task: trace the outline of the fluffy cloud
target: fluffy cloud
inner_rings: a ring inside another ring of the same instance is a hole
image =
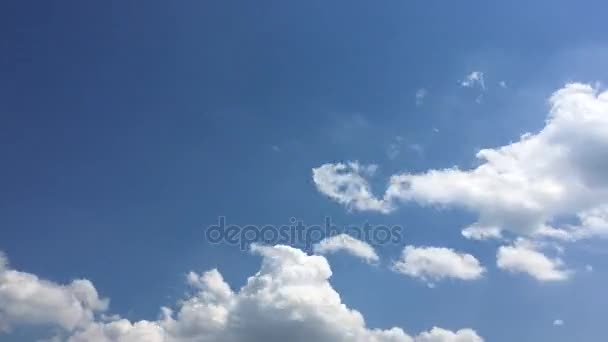
[[[428,332],[423,332],[417,337],[416,342],[459,342],[478,341],[480,340],[476,332],[470,329],[463,329],[455,333],[451,331],[435,327]]]
[[[335,200],[357,210],[372,210],[386,213],[391,211],[399,201],[414,201],[424,205],[449,206],[459,207],[477,213],[479,220],[463,230],[463,235],[470,238],[483,238],[500,237],[505,230],[524,236],[546,236],[568,240],[573,240],[598,236],[608,236],[608,180],[605,176],[608,171],[608,92],[599,93],[589,85],[579,84],[569,84],[554,93],[550,98],[550,111],[544,128],[539,133],[522,135],[519,141],[496,148],[481,149],[476,155],[481,164],[474,169],[464,170],[454,168],[431,170],[419,174],[403,173],[392,176],[387,189],[382,197],[378,198],[373,196],[362,174],[352,167],[338,178],[336,172],[325,172],[322,185],[315,179],[319,190]],[[579,224],[560,226],[557,217],[579,217]],[[320,167],[324,170],[347,169],[343,164],[327,164]]]
[[[193,293],[180,302],[175,309],[162,308],[159,320],[131,322],[125,319],[100,315],[93,321],[87,314],[84,320],[70,319],[66,321],[79,323],[67,324],[61,319],[28,319],[18,313],[27,312],[37,317],[52,317],[58,313],[75,307],[103,310],[106,305],[99,300],[93,287],[78,290],[44,281],[44,286],[55,290],[34,292],[36,297],[22,296],[13,298],[13,304],[23,301],[28,310],[22,310],[17,306],[1,306],[4,320],[7,313],[23,324],[52,323],[65,329],[65,333],[55,339],[73,342],[203,342],[207,341],[242,342],[304,341],[337,342],[484,342],[472,329],[464,329],[454,332],[438,328],[434,328],[417,336],[409,336],[400,327],[385,330],[368,328],[362,315],[357,311],[347,307],[328,281],[332,274],[329,264],[323,256],[306,254],[300,250],[286,246],[265,247],[253,245],[252,250],[263,258],[260,270],[238,291],[233,291],[216,269],[200,274],[192,272],[188,274],[187,281]],[[57,301],[52,305],[38,305],[54,297],[62,297],[56,291],[68,291],[71,295],[72,301]],[[4,289],[7,282],[1,277],[0,289]],[[2,273],[15,272],[2,266]]]
[[[503,246],[498,249],[497,256],[497,266],[502,269],[517,273],[526,273],[531,276],[540,281],[562,281],[568,279],[571,272],[563,268],[563,263],[559,258],[551,259],[546,256],[537,250],[538,246],[528,240],[519,239],[511,246]]]
[[[59,285],[49,281],[43,280],[32,274],[9,269],[6,257],[0,252],[0,333],[2,330],[9,331],[14,324],[43,324],[56,325],[68,330],[84,326],[90,323],[94,317],[94,313],[105,310],[108,304],[107,300],[100,298],[91,282],[87,280],[75,280],[66,285]]]
[[[362,259],[369,263],[378,262],[379,258],[372,246],[367,243],[354,238],[347,234],[340,234],[338,235],[326,238],[313,246],[314,252],[318,254],[327,254],[342,251],[346,252],[354,256]]]
[[[161,342],[166,341],[166,335],[162,326],[156,322],[143,321],[132,323],[125,319],[118,319],[110,322],[98,322],[88,325],[85,329],[77,331],[74,335],[66,338],[66,342],[133,342],[137,341],[154,342]],[[55,340],[60,341],[62,338],[56,337]]]
[[[406,246],[403,251],[401,259],[395,262],[393,267],[395,271],[427,281],[437,281],[446,278],[452,278],[464,280],[474,280],[482,277],[485,270],[474,256],[464,253],[460,253],[448,248],[432,247],[424,247]]]
[[[317,168],[313,168],[313,180],[318,190],[325,195],[350,209],[366,211],[377,211],[386,213],[392,210],[388,202],[376,198],[371,191],[369,183],[363,176],[374,172],[377,166],[373,165],[367,166],[362,165],[356,162],[329,164],[325,164]]]

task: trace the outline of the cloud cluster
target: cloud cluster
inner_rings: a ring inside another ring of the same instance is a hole
[[[605,176],[608,171],[608,92],[599,92],[589,85],[575,83],[569,84],[553,93],[549,100],[550,108],[544,128],[537,133],[526,133],[517,141],[500,147],[483,149],[476,154],[480,164],[473,169],[463,170],[459,168],[434,169],[421,173],[402,173],[393,175],[383,195],[379,197],[373,196],[370,186],[358,169],[340,164],[326,164],[313,170],[313,174],[323,174],[323,178],[313,177],[319,191],[354,210],[364,210],[388,213],[394,210],[399,202],[413,201],[425,206],[456,207],[476,213],[479,219],[461,231],[464,237],[475,239],[501,238],[506,230],[513,235],[531,238],[549,238],[571,241],[596,237],[608,237],[608,180]],[[483,73],[472,73],[463,82],[464,87],[483,82]],[[560,218],[576,218],[577,224],[567,224],[560,222]],[[519,247],[506,246],[502,249],[503,255]]]
[[[326,238],[313,246],[314,252],[318,254],[328,254],[343,251],[354,256],[362,259],[369,263],[379,262],[379,257],[372,246],[367,243],[354,238],[347,234],[340,234]]]
[[[324,174],[322,178],[314,177],[318,190],[330,197],[354,209],[390,212],[398,201],[415,201],[423,205],[456,206],[478,213],[478,221],[463,231],[464,236],[475,238],[499,237],[503,231],[508,230],[518,235],[542,235],[571,240],[601,235],[608,236],[608,179],[604,176],[608,170],[608,92],[598,94],[590,85],[570,84],[552,94],[550,99],[551,109],[544,128],[536,134],[524,134],[519,141],[496,148],[481,149],[476,155],[481,164],[474,169],[466,170],[455,168],[431,170],[418,174],[405,173],[393,175],[383,197],[374,197],[367,181],[357,170],[362,167],[348,167],[344,164],[326,164],[312,171],[316,174]],[[551,226],[557,217],[578,216],[581,224],[558,227]]]
[[[429,282],[441,280],[445,278],[451,278],[463,280],[473,280],[481,278],[485,270],[477,259],[473,256],[469,254],[458,252],[448,248],[434,247],[424,247],[406,246],[403,251],[401,259],[395,262],[393,266],[394,270],[409,276],[418,278]]]
[[[459,206],[478,213],[480,220],[464,231],[465,236],[480,238],[499,235],[503,230],[509,230],[518,235],[545,235],[566,239],[578,239],[607,234],[606,207],[608,203],[608,180],[604,176],[608,168],[608,92],[598,94],[590,85],[570,84],[554,93],[550,98],[551,110],[544,128],[538,134],[524,134],[517,142],[497,148],[480,150],[477,155],[482,164],[474,169],[465,171],[455,168],[440,170],[430,170],[422,174],[400,174],[392,177],[386,197],[393,199],[418,202],[423,204]],[[581,225],[556,228],[552,226],[556,218],[578,215]]]
[[[107,301],[99,299],[93,286],[88,281],[78,281],[65,286],[38,279],[33,275],[8,269],[5,258],[0,258],[0,321],[4,324],[51,324],[63,328],[64,333],[54,339],[72,342],[203,342],[207,341],[244,342],[304,341],[337,342],[483,342],[482,338],[472,329],[462,329],[455,332],[435,327],[416,336],[410,336],[400,328],[382,329],[368,329],[362,315],[357,311],[347,307],[329,282],[332,272],[326,258],[318,255],[309,255],[298,249],[282,245],[271,247],[253,245],[252,251],[262,256],[262,268],[238,291],[233,291],[216,269],[200,274],[192,272],[188,274],[187,281],[193,291],[173,309],[162,308],[159,320],[133,322],[119,317],[94,314],[106,310]]]

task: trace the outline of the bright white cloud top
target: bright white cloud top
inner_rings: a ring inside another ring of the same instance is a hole
[[[342,251],[356,257],[360,258],[369,263],[374,263],[379,261],[379,257],[372,246],[365,242],[357,239],[347,234],[340,234],[326,238],[313,246],[314,252],[318,254],[329,254]]]
[[[73,342],[187,342],[223,341],[227,342],[306,341],[331,342],[482,342],[482,338],[472,329],[463,329],[454,332],[436,327],[417,336],[409,336],[400,327],[385,330],[368,328],[362,315],[346,306],[328,281],[332,274],[329,264],[323,256],[308,255],[300,250],[286,246],[265,247],[253,245],[252,250],[263,257],[261,269],[237,292],[233,291],[216,269],[200,274],[188,273],[187,280],[194,293],[180,302],[175,309],[163,308],[160,320],[131,322],[120,317],[100,315],[107,309],[107,301],[99,298],[93,284],[83,279],[64,286],[40,279],[33,275],[9,269],[5,257],[0,258],[0,322],[5,329],[18,325],[50,325],[63,329],[55,339]]]
[[[550,110],[544,127],[539,133],[522,135],[519,141],[496,148],[482,149],[476,154],[481,164],[474,169],[462,170],[457,167],[427,171],[419,174],[403,173],[392,176],[383,197],[373,196],[368,183],[356,167],[350,167],[346,164],[325,164],[313,170],[315,183],[320,192],[352,209],[387,213],[393,210],[398,201],[414,201],[423,205],[451,206],[458,207],[477,213],[479,220],[463,230],[463,236],[479,239],[500,237],[505,230],[521,236],[547,236],[567,240],[575,240],[599,236],[608,236],[608,179],[605,175],[608,170],[608,92],[600,93],[589,84],[569,84],[555,92],[550,98]],[[559,225],[556,218],[578,216],[578,225]]]
[[[406,246],[403,251],[400,259],[394,263],[393,268],[396,271],[412,277],[418,278],[428,282],[438,281],[447,278],[451,278],[463,280],[473,280],[481,278],[485,270],[477,259],[472,255],[455,251],[449,248],[437,247],[424,247]]]
[[[517,273],[526,273],[531,276],[540,281],[563,281],[569,278],[571,271],[564,269],[564,264],[559,258],[551,259],[539,252],[533,242],[520,239],[511,246],[502,246],[498,249],[497,256],[497,266],[501,269]]]

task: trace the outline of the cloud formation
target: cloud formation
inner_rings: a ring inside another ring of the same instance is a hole
[[[538,251],[538,247],[532,242],[523,239],[519,239],[512,246],[502,246],[498,249],[497,256],[497,266],[501,269],[516,273],[525,273],[540,281],[563,281],[569,278],[571,271],[564,269],[563,263],[559,258],[551,259]]]
[[[87,325],[91,322],[96,312],[101,312],[107,308],[108,300],[100,298],[91,282],[84,279],[75,280],[66,285],[59,285],[52,282],[40,279],[35,275],[10,269],[6,257],[0,251],[0,332],[9,330],[16,324],[44,324],[55,325],[68,330]]]
[[[371,188],[367,180],[363,177],[376,169],[375,165],[364,166],[355,161],[353,162],[333,164],[329,163],[313,169],[313,180],[319,192],[324,194],[333,200],[346,206],[349,210],[372,211],[387,213],[392,210],[391,204],[384,200],[377,199],[371,191]]]
[[[472,255],[455,251],[449,248],[437,247],[424,247],[406,246],[403,251],[400,259],[394,263],[393,268],[397,272],[429,282],[438,281],[447,278],[451,278],[463,280],[473,280],[481,278],[485,270],[477,259]]]
[[[362,259],[369,263],[374,263],[379,261],[379,257],[372,246],[365,242],[354,238],[347,234],[340,234],[326,238],[313,246],[313,251],[317,254],[329,254],[343,251],[349,254]]]
[[[519,236],[542,236],[568,240],[574,240],[608,235],[608,178],[604,177],[608,170],[608,92],[600,93],[590,85],[574,83],[569,84],[553,93],[549,100],[550,110],[544,127],[540,132],[523,134],[519,141],[495,148],[482,149],[477,154],[480,164],[473,169],[463,170],[456,167],[444,169],[434,169],[421,173],[404,173],[393,175],[383,196],[374,197],[366,180],[356,168],[349,168],[343,164],[326,164],[316,170],[324,175],[314,179],[319,191],[354,210],[377,211],[387,213],[393,210],[399,201],[413,201],[423,205],[459,207],[477,214],[479,220],[463,230],[464,237],[480,239],[501,237],[505,230]],[[578,217],[578,224],[567,225],[559,224],[559,217]],[[472,78],[481,78],[481,74]]]
[[[333,342],[484,342],[473,329],[451,331],[435,327],[416,336],[410,336],[400,328],[382,329],[368,329],[361,313],[346,306],[328,281],[332,273],[326,258],[318,255],[309,255],[298,249],[282,245],[271,247],[254,245],[251,250],[262,257],[261,269],[238,291],[233,291],[216,269],[200,274],[191,271],[186,278],[193,292],[178,303],[175,309],[162,308],[159,320],[133,322],[119,317],[94,314],[106,310],[107,302],[100,299],[90,283],[64,286],[39,279],[33,275],[8,269],[4,258],[0,259],[0,289],[11,289],[0,293],[0,322],[14,324],[51,324],[64,329],[55,339],[73,342],[203,342],[207,341],[242,342],[308,341]],[[16,275],[29,280],[17,284],[11,275]],[[23,289],[20,296],[11,295],[12,291],[16,291],[16,285]],[[74,309],[76,314],[67,314],[60,318],[52,318]]]

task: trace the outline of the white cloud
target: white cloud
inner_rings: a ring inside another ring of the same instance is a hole
[[[45,324],[56,325],[68,330],[87,325],[94,317],[94,313],[105,310],[108,304],[107,300],[99,298],[97,292],[90,281],[82,279],[75,280],[66,285],[61,285],[39,278],[33,274],[17,271],[9,268],[6,257],[0,252],[0,330],[10,330],[14,325],[23,324]]]
[[[589,265],[585,265],[585,270],[588,272],[593,272],[594,269],[593,266],[588,264]]]
[[[348,189],[347,183],[351,183],[355,189],[363,188],[359,193],[351,190],[348,197],[344,191],[335,195],[336,187],[317,186],[319,190],[357,210],[390,212],[398,201],[414,201],[423,205],[448,206],[459,207],[478,214],[478,220],[462,232],[466,236],[472,238],[499,237],[505,229],[521,236],[543,236],[569,240],[574,240],[599,236],[608,237],[608,180],[605,176],[608,171],[608,92],[599,93],[589,85],[569,84],[554,93],[550,98],[551,108],[544,127],[539,133],[522,135],[519,141],[495,148],[482,149],[476,154],[481,164],[473,169],[463,170],[458,168],[434,169],[419,174],[405,173],[393,175],[383,196],[378,198],[373,196],[366,181],[360,174],[350,172],[351,178],[341,177],[342,187]],[[556,218],[578,216],[580,224],[560,226]],[[325,164],[323,168],[330,169],[342,164]]]
[[[507,88],[507,84],[504,80],[499,82],[499,86],[502,88]]]
[[[479,341],[479,338],[475,331],[470,329],[463,329],[455,332],[435,327],[428,332],[424,332],[417,337],[416,342],[458,342]]]
[[[519,239],[511,246],[502,246],[498,249],[497,256],[497,266],[501,269],[517,273],[526,273],[531,276],[540,281],[562,281],[569,278],[571,271],[564,269],[563,263],[559,258],[551,259],[546,256],[537,250],[539,247],[532,242],[523,239]]]
[[[161,342],[172,341],[167,336],[162,326],[157,322],[145,321],[141,321],[133,323],[125,319],[118,319],[107,322],[98,322],[88,325],[85,329],[76,331],[73,335],[65,338],[56,337],[55,341],[64,340],[68,342],[134,342],[138,341],[153,342]],[[201,342],[211,341],[212,340],[204,339]]]
[[[428,92],[425,88],[421,88],[416,91],[415,96],[416,104],[417,106],[421,106],[424,102],[424,100],[428,94]]]
[[[593,208],[582,211],[577,214],[580,223],[577,225],[566,226],[565,229],[554,231],[558,237],[569,240],[578,240],[593,237],[597,237],[608,238],[608,204],[603,204]]]
[[[379,258],[372,246],[367,243],[354,238],[346,234],[341,234],[326,238],[313,246],[314,252],[318,254],[326,254],[344,251],[354,256],[362,259],[369,263],[378,262]]]
[[[464,253],[457,252],[449,248],[435,247],[424,247],[406,246],[403,251],[401,259],[396,261],[393,267],[395,271],[430,282],[441,280],[445,278],[452,278],[464,280],[473,280],[481,278],[485,270],[474,256]]]
[[[368,166],[361,165],[357,162],[350,162],[348,163],[326,164],[313,169],[313,179],[316,186],[319,191],[339,203],[343,204],[349,209],[378,211],[381,212],[388,212],[392,209],[389,202],[378,199],[372,194],[368,181],[362,176],[376,169],[376,165]]]
[[[248,279],[246,284],[238,291],[233,291],[216,269],[200,274],[192,272],[188,274],[187,281],[193,292],[177,304],[176,309],[162,308],[159,320],[134,322],[115,316],[102,316],[93,321],[87,318],[82,324],[63,324],[62,320],[40,321],[28,319],[18,322],[22,324],[53,323],[65,329],[54,339],[72,342],[216,342],[260,342],[283,341],[303,342],[307,341],[332,342],[484,342],[472,329],[464,329],[454,332],[438,328],[434,328],[417,336],[409,336],[401,328],[381,329],[368,329],[361,313],[346,306],[328,281],[332,273],[325,257],[316,255],[308,255],[300,250],[286,246],[267,247],[254,245],[251,250],[263,257],[261,269]],[[102,308],[95,293],[76,290],[71,297],[75,300],[49,306],[45,305],[32,306],[30,311],[41,317],[51,317],[75,305]],[[36,297],[23,296],[14,298],[14,302],[35,300],[43,303],[57,294],[53,292],[38,292]],[[47,286],[57,289],[70,288],[47,282]],[[4,320],[7,310],[2,304],[0,317]],[[14,272],[4,266],[3,272]]]
[[[564,325],[564,321],[560,319],[557,319],[553,321],[553,325],[556,326],[560,326]]]
[[[498,239],[502,237],[501,229],[496,226],[483,226],[479,224],[474,224],[462,230],[462,234],[465,238],[477,240]]]
[[[484,73],[479,71],[473,71],[464,78],[461,82],[461,86],[466,87],[473,87],[478,86],[483,90],[485,90],[485,88]]]
[[[608,92],[598,96],[591,87],[574,83],[558,91],[551,97],[552,108],[546,126],[538,134],[526,134],[517,142],[494,149],[482,149],[476,156],[483,162],[477,168],[465,171],[456,168],[428,171],[422,174],[405,174],[393,176],[388,191],[388,197],[404,200],[414,200],[424,204],[457,205],[479,213],[479,220],[474,226],[478,231],[486,227],[490,235],[497,235],[495,231],[508,229],[518,234],[529,235],[540,234],[558,237],[587,236],[608,232],[605,224],[606,210],[597,209],[608,203],[608,181],[602,176],[608,169],[608,99]],[[579,214],[587,234],[575,233],[577,228],[557,231],[549,225],[555,217]]]

